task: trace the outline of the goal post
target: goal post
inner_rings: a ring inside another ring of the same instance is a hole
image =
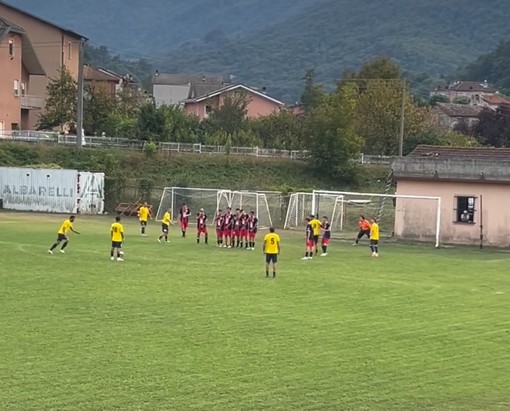
[[[319,219],[324,215],[328,216],[333,227],[341,230],[343,226],[343,195],[323,194],[314,196],[314,193],[298,192],[290,195],[284,226],[285,229],[291,229],[299,227],[304,227],[306,218],[313,214]]]
[[[217,209],[225,210],[228,206],[233,209],[239,208],[248,213],[254,210],[259,222],[258,224],[260,228],[267,228],[272,226],[272,219],[269,205],[266,194],[261,192],[243,191],[219,190],[217,196]]]
[[[157,213],[155,219],[160,221],[167,209],[171,209],[171,215],[172,221],[177,221],[179,214],[180,207],[184,203],[189,207],[192,212],[192,215],[197,212],[202,207],[212,219],[217,208],[217,198],[219,190],[215,189],[197,188],[171,187],[166,187],[163,191]]]
[[[360,215],[364,215],[367,219],[376,218],[381,226],[381,232],[390,230],[392,237],[410,240],[429,241],[435,242],[435,246],[439,247],[441,237],[440,233],[441,223],[441,197],[428,196],[365,193],[342,191],[313,190],[312,212],[314,214],[320,210],[320,205],[327,196],[337,196],[338,201],[343,203],[342,207],[338,208],[329,216],[331,220],[340,219],[337,213],[342,212],[342,228],[337,226],[336,230],[353,233],[357,231],[357,222]],[[333,230],[336,228],[332,223]]]
[[[180,207],[184,203],[190,208],[192,215],[195,215],[202,207],[208,215],[210,225],[218,209],[224,210],[228,207],[242,209],[247,212],[254,211],[259,219],[259,228],[267,228],[272,226],[273,220],[271,213],[271,209],[279,209],[280,205],[279,196],[271,196],[271,201],[276,203],[270,206],[267,196],[265,192],[244,191],[237,191],[218,189],[173,187],[166,187],[163,190],[155,219],[160,221],[167,209],[171,209],[171,217],[174,222],[178,220]],[[195,222],[192,218],[190,223]]]

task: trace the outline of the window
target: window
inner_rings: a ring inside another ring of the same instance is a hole
[[[14,96],[19,96],[19,82],[18,80],[14,80],[13,85]]]
[[[455,196],[455,204],[456,206],[454,210],[454,221],[460,223],[475,224],[475,213],[476,209],[475,207],[476,201],[476,197],[472,196]]]
[[[211,114],[213,110],[212,111],[212,106],[208,105],[206,105],[205,108],[205,116],[203,117],[208,118],[210,114]]]
[[[27,83],[23,82],[21,84],[21,95],[24,96],[26,95],[26,84]]]
[[[8,51],[9,55],[11,58],[14,57],[14,40],[10,39],[8,42]]]
[[[71,60],[72,50],[71,42],[68,42],[68,60]]]

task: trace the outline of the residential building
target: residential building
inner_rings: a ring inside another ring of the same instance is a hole
[[[438,115],[438,122],[440,127],[449,129],[453,129],[462,123],[469,126],[475,123],[479,120],[479,115],[483,109],[483,106],[479,105],[474,106],[465,104],[441,103],[436,103],[435,108]]]
[[[497,91],[495,87],[486,81],[482,82],[457,81],[449,85],[438,85],[430,94],[431,97],[439,95],[446,97],[449,102],[454,102],[458,99],[463,98],[469,100],[469,104],[474,105],[482,104],[483,97],[496,95]]]
[[[503,97],[498,95],[488,95],[490,96],[486,96],[482,97],[482,101],[481,105],[487,108],[497,111],[501,106],[508,105],[510,104],[510,101]]]
[[[113,96],[118,92],[121,86],[122,82],[122,77],[110,71],[105,70],[87,65],[84,65],[83,76],[84,83],[85,89],[96,89],[100,88],[107,93]]]
[[[279,111],[284,107],[284,103],[267,95],[264,89],[261,91],[246,86],[242,84],[229,85],[206,94],[203,94],[193,98],[189,98],[183,101],[184,105],[184,109],[188,114],[197,116],[201,120],[208,118],[209,114],[213,111],[221,107],[227,96],[232,95],[240,95],[245,97],[248,101],[246,117],[251,118],[256,118],[270,115]]]
[[[44,76],[45,73],[34,51],[32,43],[23,28],[5,19],[0,17],[0,132],[24,129],[29,128],[29,114],[30,110],[43,108],[44,99],[40,97],[31,95],[32,89],[31,80],[38,76]]]
[[[510,149],[481,147],[469,148],[426,146],[419,146],[406,157],[395,160],[392,166],[397,184],[396,195],[440,197],[440,215],[437,214],[437,201],[420,199],[396,199],[394,233],[397,238],[416,240],[434,241],[436,222],[439,216],[440,239],[442,243],[461,244],[479,244],[506,247],[510,244],[510,207]]]
[[[88,40],[84,36],[73,31],[55,24],[18,8],[2,0],[0,0],[0,16],[11,22],[17,26],[22,28],[32,43],[34,52],[42,67],[46,76],[30,75],[30,94],[44,98],[43,106],[44,106],[46,97],[46,87],[50,78],[57,77],[59,69],[65,65],[73,76],[77,77],[79,65],[79,52],[80,42]],[[38,107],[37,109],[30,110],[28,118],[28,128],[34,128],[37,123],[41,111]]]
[[[224,80],[222,76],[216,76],[177,74],[159,73],[157,70],[152,79],[153,88],[152,93],[156,106],[167,105],[182,105],[184,100],[193,98],[210,93],[222,88],[227,84]]]

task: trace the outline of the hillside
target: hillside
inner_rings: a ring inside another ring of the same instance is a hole
[[[38,1],[30,0],[6,0],[6,2],[70,28],[90,38],[91,42],[96,45],[105,45],[116,53],[122,53],[125,57],[140,58],[149,58],[159,54],[163,54],[185,42],[204,39],[211,32],[220,31],[232,38],[280,23],[306,7],[324,0],[219,0],[215,1],[205,0],[89,0],[85,1],[51,0]]]
[[[489,2],[471,2],[467,8],[465,0],[430,0],[426,1],[392,0],[381,2],[370,0],[333,0],[321,3],[321,7],[311,8],[289,19],[283,24],[262,31],[256,36],[247,37],[219,48],[198,52],[194,49],[183,49],[169,54],[166,60],[160,62],[162,69],[171,71],[208,70],[213,72],[234,73],[239,80],[266,86],[270,93],[289,101],[295,100],[302,86],[298,81],[306,69],[314,67],[319,81],[330,85],[347,68],[359,66],[362,62],[376,55],[387,55],[392,57],[407,70],[414,72],[427,72],[432,75],[448,74],[497,44],[502,39],[510,36],[510,27],[507,23],[510,13],[506,0],[495,0]]]
[[[483,2],[460,0],[334,0],[224,0],[213,2],[206,0],[149,0],[142,2],[134,0],[121,0],[74,2],[63,0],[48,0],[41,2],[30,0],[9,0],[14,4],[81,32],[90,37],[93,44],[105,44],[115,53],[119,52],[128,57],[152,57],[155,68],[161,71],[203,73],[235,74],[236,80],[259,86],[266,86],[270,94],[289,102],[296,101],[302,88],[300,80],[306,69],[315,68],[319,81],[331,87],[345,69],[356,68],[364,61],[376,55],[389,55],[412,74],[426,72],[432,76],[448,75],[510,37],[510,8],[505,0],[491,0]]]

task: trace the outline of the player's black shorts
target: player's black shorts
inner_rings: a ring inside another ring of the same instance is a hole
[[[122,248],[122,242],[112,241],[112,248]]]
[[[277,263],[277,260],[278,254],[272,254],[266,253],[266,263],[268,263],[268,264],[272,262],[275,263]]]
[[[375,240],[371,239],[370,241],[370,245],[378,245],[379,241],[380,240]]]
[[[369,239],[370,235],[370,230],[360,230],[357,236],[358,239],[361,239],[365,234]]]
[[[63,241],[68,240],[67,236],[63,234],[60,234],[59,232],[57,239],[57,241]]]
[[[168,233],[169,228],[168,224],[166,224],[162,223],[162,232],[167,233]]]
[[[140,223],[142,227],[146,227],[147,225],[147,221],[140,221]]]
[[[318,244],[319,240],[319,235],[314,235],[313,238],[314,243],[317,244]]]

